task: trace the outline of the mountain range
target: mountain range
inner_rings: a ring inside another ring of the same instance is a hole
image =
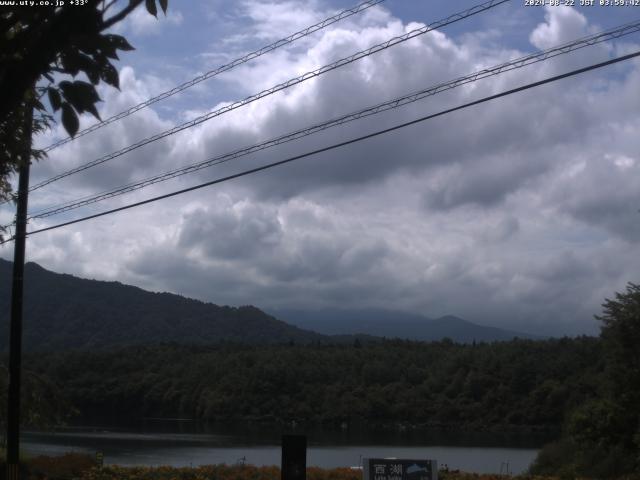
[[[207,344],[223,342],[270,343],[284,343],[289,342],[306,343],[323,340],[322,335],[300,329],[282,322],[251,306],[235,307],[219,306],[168,293],[154,293],[121,283],[82,279],[71,275],[51,272],[34,263],[26,263],[25,268],[24,319],[23,340],[26,350],[96,349],[141,344],[152,344],[172,342],[186,344]],[[0,345],[7,345],[12,263],[0,259],[0,314],[3,319],[0,334]]]
[[[476,324],[455,316],[449,315],[433,319],[422,315],[388,310],[372,309],[347,310],[339,309],[325,309],[313,311],[283,309],[269,311],[272,315],[300,328],[311,330],[327,335],[341,335],[366,334],[379,337],[402,338],[423,341],[438,341],[444,338],[450,338],[459,343],[506,341],[516,338],[527,339],[539,339],[544,338],[535,335]]]
[[[253,306],[231,307],[212,304],[169,293],[156,293],[120,283],[85,279],[49,271],[30,261],[25,266],[25,282],[23,344],[26,351],[51,351],[67,349],[100,349],[130,345],[167,343],[192,344],[213,344],[223,342],[235,342],[255,344],[301,343],[339,343],[376,340],[373,336],[399,337],[415,340],[439,340],[446,337],[458,342],[510,340],[515,337],[532,338],[528,335],[477,325],[452,316],[433,319],[404,313],[369,310],[352,311],[330,310],[315,312],[281,311],[272,316]],[[8,343],[12,263],[0,258],[0,350],[5,350]]]

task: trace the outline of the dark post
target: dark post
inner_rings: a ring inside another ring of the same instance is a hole
[[[7,480],[19,480],[19,445],[20,411],[21,364],[22,334],[23,288],[26,235],[27,213],[30,161],[32,115],[32,110],[28,109],[25,120],[25,134],[28,141],[23,163],[19,169],[19,174],[15,238],[11,306],[9,358],[9,374],[7,424]]]
[[[281,480],[306,480],[306,451],[307,445],[306,436],[300,435],[282,435]]]

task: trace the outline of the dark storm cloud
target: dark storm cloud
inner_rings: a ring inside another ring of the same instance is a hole
[[[271,206],[261,206],[239,203],[216,209],[200,209],[184,216],[177,246],[185,252],[195,254],[205,262],[232,262],[245,269],[251,270],[260,278],[275,282],[336,282],[356,278],[370,271],[383,260],[388,252],[383,240],[355,239],[348,235],[329,219],[318,219],[311,210],[305,217],[300,208],[294,209],[292,215]],[[295,222],[302,217],[302,228]]]
[[[637,188],[640,183],[640,169],[637,161],[625,156],[596,158],[584,163],[583,167],[568,181],[557,185],[552,197],[558,209],[588,224],[602,228],[623,238],[627,241],[636,244],[640,243],[640,195]]]
[[[425,193],[425,203],[431,209],[451,209],[468,203],[488,206],[492,206],[502,201],[508,193],[518,190],[526,180],[545,171],[546,167],[543,162],[534,162],[529,159],[523,163],[519,158],[522,153],[514,151],[502,156],[495,156],[487,158],[479,158],[472,164],[450,169],[439,182],[438,182]]]
[[[281,240],[283,233],[277,217],[269,215],[269,211],[254,205],[249,205],[247,209],[235,210],[230,208],[223,210],[209,211],[201,209],[185,215],[179,239],[178,246],[187,251],[194,248],[199,248],[205,256],[232,261],[242,259],[247,260],[258,255],[270,255]]]

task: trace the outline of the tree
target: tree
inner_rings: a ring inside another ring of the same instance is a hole
[[[595,398],[589,398],[569,415],[566,424],[566,435],[558,442],[543,449],[531,471],[535,474],[546,474],[562,472],[576,476],[586,476],[598,478],[616,477],[640,471],[640,285],[629,283],[624,293],[616,293],[614,299],[605,299],[602,316],[595,316],[601,323],[601,339],[605,360],[604,374],[599,381],[601,388]]]
[[[636,452],[636,469],[640,470],[640,435],[640,285],[629,282],[624,293],[616,293],[613,300],[607,298],[603,306],[603,315],[596,317],[602,322],[601,335],[604,345],[606,358],[609,399],[619,413],[619,422],[625,426],[623,431],[619,432],[621,447]]]
[[[640,284],[628,283],[625,293],[616,293],[614,300],[607,299],[603,305],[603,315],[596,318],[602,322],[601,335],[605,348],[613,396],[622,407],[635,407],[636,414],[640,414],[638,407],[640,403]]]
[[[87,111],[100,120],[96,105],[100,100],[95,87],[102,81],[119,89],[118,72],[110,61],[118,59],[118,50],[126,51],[134,49],[123,37],[105,32],[132,12],[144,0],[129,0],[127,6],[122,7],[117,0],[84,0],[52,8],[48,5],[26,5],[0,11],[0,153],[0,201],[11,197],[10,174],[20,171],[18,206],[16,220],[15,266],[11,315],[11,332],[7,397],[7,474],[9,478],[18,473],[20,394],[27,392],[33,406],[22,419],[35,423],[48,419],[47,409],[55,388],[35,389],[21,389],[21,363],[22,283],[29,165],[32,159],[43,158],[44,152],[32,149],[32,135],[50,126],[54,118],[51,114],[60,111],[63,126],[72,137],[77,133],[79,126],[78,115]],[[156,0],[145,0],[146,8],[152,15],[157,16]],[[165,15],[168,0],[157,0]],[[81,73],[88,81],[75,78]],[[5,227],[0,227],[1,235]]]
[[[44,429],[49,428],[63,424],[78,412],[69,402],[58,385],[46,376],[38,374],[31,370],[25,370],[21,402],[23,406],[22,417],[22,424],[33,428]],[[8,371],[4,365],[0,363],[0,405],[5,405],[7,401]],[[6,424],[6,411],[3,407],[0,411],[0,425],[4,432]],[[2,435],[1,446],[5,447],[5,439]]]
[[[605,299],[602,316],[595,316],[601,323],[601,337],[605,359],[605,374],[602,381],[602,391],[599,397],[588,401],[577,409],[569,418],[568,429],[572,440],[578,447],[580,455],[577,462],[583,472],[590,471],[600,476],[616,476],[640,471],[640,367],[640,285],[629,282],[624,293],[616,293],[614,299]]]
[[[101,81],[119,89],[118,72],[111,62],[118,59],[118,51],[134,50],[124,37],[105,32],[128,15],[144,1],[149,14],[157,16],[156,0],[129,0],[125,7],[119,0],[86,0],[83,5],[65,5],[55,8],[31,6],[6,8],[0,12],[0,98],[0,201],[11,198],[10,176],[26,161],[43,158],[45,153],[31,148],[31,138],[24,126],[26,117],[34,110],[32,131],[36,133],[50,126],[55,114],[59,112],[64,129],[73,137],[79,129],[78,114],[88,112],[100,119],[96,106],[100,99],[95,88]],[[162,11],[166,14],[168,0],[157,0]]]

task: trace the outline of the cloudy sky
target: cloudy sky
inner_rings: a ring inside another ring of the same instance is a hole
[[[52,270],[94,279],[115,280],[156,291],[169,291],[222,305],[252,304],[265,309],[381,308],[437,316],[453,314],[474,322],[542,334],[594,334],[601,303],[631,281],[639,282],[640,260],[640,61],[632,60],[451,114],[363,142],[167,200],[29,237],[26,258]],[[640,7],[531,7],[514,0],[474,17],[424,35],[251,104],[34,192],[29,200],[32,211],[111,188],[238,149],[515,58],[640,18]],[[119,64],[121,91],[101,87],[103,119],[222,64],[354,5],[348,0],[271,1],[171,0],[167,17],[156,20],[141,9],[116,28],[138,49],[122,55]],[[480,3],[466,0],[387,0],[378,6],[235,69],[53,151],[32,170],[32,184],[336,60]],[[32,230],[183,188],[391,126],[505,90],[640,49],[640,36],[636,34],[439,94],[413,104],[65,214],[31,222]],[[65,135],[59,126],[36,141],[42,147]],[[0,212],[2,223],[10,222],[13,213],[6,206]],[[12,245],[0,247],[1,257],[12,259]],[[82,128],[94,121],[83,117]]]

